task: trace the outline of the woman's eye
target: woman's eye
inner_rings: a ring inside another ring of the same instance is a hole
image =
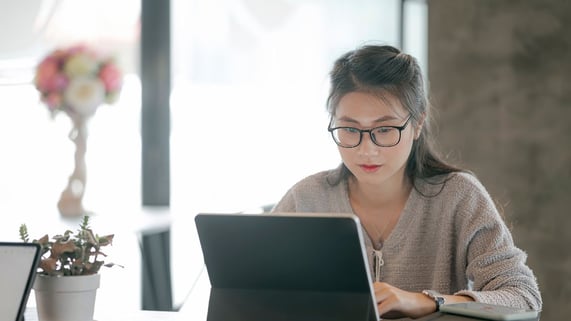
[[[379,127],[374,130],[375,135],[376,134],[386,134],[391,132],[395,128],[387,127]]]
[[[359,133],[359,130],[356,128],[346,127],[348,128],[344,128],[346,132],[351,133]]]

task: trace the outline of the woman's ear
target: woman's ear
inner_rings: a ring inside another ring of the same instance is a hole
[[[423,127],[426,116],[426,114],[422,112],[421,116],[418,121],[417,124],[414,129],[414,138],[415,140],[419,138],[422,131],[422,127]]]

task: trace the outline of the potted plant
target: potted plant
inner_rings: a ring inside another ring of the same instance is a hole
[[[110,267],[116,264],[110,263],[105,264],[103,259],[106,255],[101,249],[112,244],[114,235],[99,236],[93,232],[89,225],[89,216],[84,216],[77,232],[66,230],[63,234],[53,236],[51,240],[47,234],[37,240],[31,241],[40,245],[42,254],[34,287],[39,321],[93,321],[96,291],[100,283],[100,276],[99,271],[102,266]],[[19,232],[21,240],[25,242],[30,241],[26,224],[21,224]]]

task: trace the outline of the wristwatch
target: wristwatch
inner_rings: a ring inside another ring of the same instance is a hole
[[[436,311],[439,311],[441,305],[445,304],[445,299],[441,294],[436,291],[432,290],[423,290],[422,293],[432,299],[433,299],[436,305]]]

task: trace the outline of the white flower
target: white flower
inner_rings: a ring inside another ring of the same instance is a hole
[[[69,85],[64,94],[64,98],[65,104],[74,111],[83,116],[91,116],[99,105],[102,104],[105,98],[105,87],[101,80],[96,78],[82,77],[78,77],[70,81]]]

